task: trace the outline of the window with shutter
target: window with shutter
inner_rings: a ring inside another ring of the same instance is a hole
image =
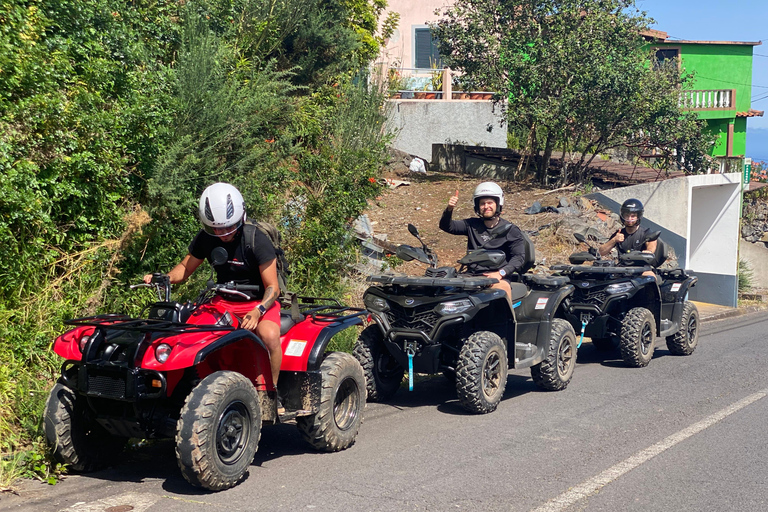
[[[443,67],[437,47],[437,41],[433,38],[429,28],[416,28],[414,40],[415,52],[414,56],[415,60],[414,67],[417,68],[429,69],[433,67],[439,68]]]

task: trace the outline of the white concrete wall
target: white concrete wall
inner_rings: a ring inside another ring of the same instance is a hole
[[[626,199],[635,198],[643,202],[645,209],[643,225],[662,232],[661,238],[676,251],[679,267],[693,270],[699,277],[699,283],[690,291],[690,299],[736,307],[738,281],[737,277],[738,261],[740,200],[741,177],[739,173],[692,176],[603,191],[589,195],[605,206],[618,213],[620,206]]]
[[[387,100],[388,130],[395,135],[392,147],[420,157],[426,161],[430,161],[432,157],[432,144],[452,142],[461,144],[491,147],[506,148],[507,133],[505,125],[500,125],[502,118],[498,108],[494,109],[493,101],[487,100],[469,100],[451,101],[429,100]]]
[[[739,258],[745,261],[752,271],[752,284],[753,288],[761,290],[768,290],[768,249],[765,243],[761,242],[752,243],[741,239],[739,245]]]

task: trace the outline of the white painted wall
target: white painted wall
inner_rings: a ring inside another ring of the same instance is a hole
[[[426,161],[432,160],[432,144],[450,142],[469,145],[506,148],[506,125],[500,125],[502,119],[498,108],[494,109],[493,102],[488,100],[470,100],[452,101],[430,100],[388,100],[388,130],[396,136],[391,147],[420,157]]]
[[[765,243],[761,242],[752,243],[741,239],[739,246],[739,258],[745,260],[752,272],[752,285],[755,289],[764,290],[768,290],[768,249]]]
[[[690,291],[689,299],[735,307],[737,298],[738,282],[737,276],[738,258],[741,177],[739,173],[691,176],[603,191],[589,195],[604,206],[618,213],[620,206],[626,199],[635,198],[643,202],[645,209],[643,225],[662,232],[661,238],[675,249],[680,267],[692,270],[699,276],[699,283]]]

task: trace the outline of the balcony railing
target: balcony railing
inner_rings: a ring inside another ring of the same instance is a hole
[[[736,92],[733,88],[724,90],[685,90],[681,92],[680,106],[690,110],[735,110],[735,98]]]

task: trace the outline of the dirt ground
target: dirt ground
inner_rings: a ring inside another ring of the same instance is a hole
[[[387,171],[383,177],[393,180],[406,181],[410,184],[390,188],[374,201],[370,201],[366,213],[371,223],[374,235],[385,234],[389,243],[419,246],[419,242],[407,231],[407,224],[412,223],[417,227],[422,238],[438,255],[441,265],[452,265],[466,253],[466,237],[447,234],[438,228],[438,223],[450,197],[459,190],[459,203],[454,211],[453,219],[462,219],[475,216],[472,203],[472,196],[475,186],[486,180],[468,176],[430,172],[426,175],[405,171]],[[499,182],[505,194],[505,203],[502,216],[524,230],[533,231],[549,224],[551,228],[545,228],[533,238],[537,253],[537,262],[544,260],[547,264],[566,263],[568,255],[575,250],[576,245],[554,236],[557,220],[563,216],[555,213],[525,214],[524,210],[528,208],[537,200],[544,206],[557,206],[562,196],[573,197],[571,192],[551,193],[546,189],[523,183]],[[423,273],[425,265],[415,262],[409,262],[398,267],[397,271],[417,275]]]

